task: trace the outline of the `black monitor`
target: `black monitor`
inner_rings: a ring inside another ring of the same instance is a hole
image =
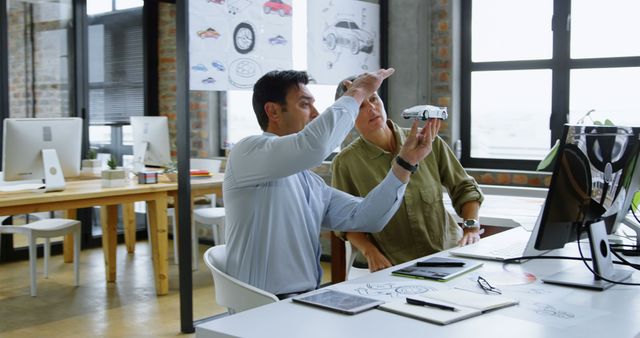
[[[640,177],[639,173],[640,127],[569,125],[565,125],[561,144],[556,157],[554,170],[534,244],[535,249],[546,250],[562,248],[567,243],[577,240],[580,234],[587,234],[591,243],[595,272],[606,279],[619,281],[628,277],[630,273],[619,274],[622,270],[614,270],[606,236],[616,230],[620,222],[628,212],[632,196],[638,189]],[[577,284],[575,272],[563,273],[570,281],[543,280],[547,282],[554,282],[603,290],[612,285],[585,269],[588,277],[587,285]]]

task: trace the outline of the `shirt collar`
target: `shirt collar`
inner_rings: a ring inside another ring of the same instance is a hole
[[[369,159],[374,159],[378,157],[386,154],[390,154],[390,152],[386,151],[374,144],[365,139],[361,136],[362,142],[363,140],[364,148],[365,152]],[[392,130],[396,141],[399,142],[397,145],[399,147],[403,144],[405,140],[405,136],[401,128],[395,123],[391,120],[387,118],[387,124]]]

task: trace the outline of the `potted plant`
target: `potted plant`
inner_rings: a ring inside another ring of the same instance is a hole
[[[177,180],[177,162],[173,161],[164,166],[166,167],[165,168],[163,172],[168,179],[172,182],[176,182]]]
[[[97,159],[97,153],[95,149],[90,149],[87,153],[87,158],[82,161],[82,173],[89,175],[99,175],[102,164],[101,161]]]
[[[109,169],[103,170],[101,174],[102,182],[102,187],[120,187],[126,185],[126,181],[125,172],[123,168],[118,168],[114,157],[112,156],[110,160],[107,163]]]

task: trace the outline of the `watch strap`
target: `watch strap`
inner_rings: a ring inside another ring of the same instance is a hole
[[[396,156],[396,163],[406,170],[410,172],[412,174],[416,172],[418,168],[418,164],[414,165],[412,165],[403,159],[399,156]]]

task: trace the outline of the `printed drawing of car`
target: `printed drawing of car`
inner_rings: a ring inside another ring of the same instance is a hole
[[[220,37],[220,33],[218,32],[214,29],[210,27],[205,30],[198,31],[197,34],[199,37],[203,39],[208,38],[216,38]]]
[[[292,6],[285,3],[281,0],[271,0],[273,1],[268,1],[263,4],[263,10],[265,14],[269,14],[273,12],[277,13],[282,17],[287,16],[291,16],[292,14]]]
[[[202,80],[203,85],[204,84],[213,84],[217,81],[215,79],[211,77],[208,77]]]
[[[225,71],[225,68],[221,61],[217,60],[214,60],[212,63],[212,67],[213,67],[219,71]]]
[[[203,64],[199,64],[192,66],[191,69],[196,71],[200,71],[204,72],[208,70]]]
[[[373,50],[373,37],[371,33],[361,29],[358,26],[354,21],[348,20],[339,20],[334,25],[327,28],[323,33],[323,42],[329,50],[334,50],[337,46],[348,47],[352,54],[358,54],[360,51],[371,54]]]
[[[227,4],[227,8],[229,13],[233,15],[239,14],[240,13],[246,8],[252,4],[252,2],[248,0],[235,0]]]
[[[269,39],[269,43],[273,45],[285,45],[287,44],[287,40],[281,35],[277,35],[277,36],[270,38]]]
[[[208,3],[223,4],[225,3],[225,0],[207,0]]]

